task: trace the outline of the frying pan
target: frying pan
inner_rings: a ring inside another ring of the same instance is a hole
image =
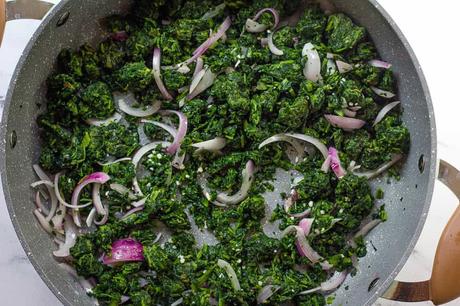
[[[393,21],[375,0],[334,0],[337,9],[349,15],[359,24],[365,27],[383,59],[392,63],[398,82],[400,99],[404,109],[403,120],[411,132],[411,148],[403,168],[400,181],[389,184],[378,180],[372,183],[384,188],[388,221],[379,226],[367,237],[368,255],[360,260],[358,273],[347,280],[336,293],[335,305],[371,305],[379,296],[402,301],[422,301],[429,300],[438,305],[454,299],[460,295],[460,208],[455,212],[445,229],[438,246],[431,279],[413,283],[398,282],[394,279],[411,253],[423,227],[431,201],[435,178],[441,179],[460,199],[460,172],[447,163],[436,159],[436,132],[432,104],[425,79],[415,56],[407,41]],[[104,35],[98,20],[112,14],[126,12],[130,4],[130,0],[62,0],[45,18],[27,46],[17,66],[6,98],[0,132],[0,169],[5,199],[17,235],[31,262],[43,280],[64,305],[91,305],[92,303],[78,283],[57,265],[51,254],[54,245],[49,237],[38,225],[32,214],[33,207],[29,185],[35,180],[32,165],[38,159],[40,143],[36,118],[45,103],[45,79],[55,68],[55,59],[62,48],[76,48],[84,42],[95,43]],[[0,0],[0,42],[6,18],[41,18],[51,6],[44,2],[19,0],[5,4],[4,0]]]

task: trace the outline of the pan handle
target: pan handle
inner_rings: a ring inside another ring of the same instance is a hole
[[[432,274],[430,279],[425,281],[411,283],[394,281],[383,296],[383,298],[399,301],[410,302],[417,302],[430,300],[436,305],[443,304],[460,297],[460,205],[451,217],[442,234],[438,244],[433,265]],[[460,201],[460,171],[445,161],[441,160],[439,166],[438,179],[448,187],[457,197]]]
[[[0,0],[0,47],[2,41],[6,22],[10,20],[19,19],[42,19],[46,14],[53,6],[53,4],[48,2],[37,0],[18,0],[12,1]]]

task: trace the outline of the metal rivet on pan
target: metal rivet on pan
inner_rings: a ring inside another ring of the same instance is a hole
[[[423,173],[425,168],[425,156],[422,154],[419,159],[418,164],[418,166],[420,173]]]
[[[368,291],[369,292],[375,287],[380,279],[381,278],[376,277],[378,278],[376,278],[369,284]]]
[[[15,130],[14,129],[11,133],[9,138],[10,144],[11,149],[12,149],[16,146],[17,142],[17,135]]]
[[[67,21],[70,15],[70,13],[68,12],[66,12],[62,14],[59,18],[56,24],[57,26],[58,27],[59,27],[65,24]]]

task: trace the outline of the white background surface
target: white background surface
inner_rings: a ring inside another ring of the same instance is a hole
[[[459,91],[460,87],[460,62],[457,55],[460,50],[460,29],[459,2],[451,0],[379,0],[380,4],[389,12],[408,39],[416,54],[425,73],[432,96],[435,111],[438,135],[438,156],[460,168],[460,123],[459,119],[460,105]],[[27,259],[16,237],[4,203],[0,201],[0,293],[2,297],[0,306],[61,305],[43,283]],[[459,201],[440,183],[436,183],[432,206],[422,235],[411,257],[397,279],[407,281],[425,280],[429,278],[437,242],[443,228]],[[14,21],[7,24],[3,45],[0,49],[0,100],[5,96],[9,80],[22,50],[38,24],[38,21]],[[379,300],[375,306],[415,305],[413,306],[432,305],[431,303],[401,303]],[[460,305],[460,300],[455,300],[448,305]]]

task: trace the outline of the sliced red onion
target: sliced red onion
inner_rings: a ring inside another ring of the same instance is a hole
[[[59,266],[73,277],[74,279],[78,281],[81,286],[82,286],[86,293],[91,293],[93,289],[94,286],[91,283],[91,282],[78,275],[78,274],[74,268],[69,265],[65,263],[59,263],[58,266]]]
[[[400,101],[396,101],[388,104],[380,110],[380,111],[376,117],[375,122],[374,120],[373,126],[377,125],[380,121],[381,122],[384,117],[395,107],[400,104]]]
[[[87,227],[91,227],[91,226],[93,223],[97,212],[95,208],[96,207],[93,207],[86,218],[86,223]]]
[[[390,99],[396,96],[394,93],[384,90],[371,86],[371,90],[377,95],[384,98]]]
[[[58,200],[55,195],[55,188],[57,188],[56,184],[53,188],[48,184],[49,185],[45,185],[51,199],[51,206],[48,214],[46,218],[47,222],[51,220],[55,214],[58,204]],[[43,181],[51,181],[50,177],[48,176],[38,164],[33,164],[33,168],[38,177]]]
[[[172,303],[170,306],[177,306],[183,303],[183,298],[179,298],[179,299]]]
[[[173,98],[166,88],[161,78],[161,70],[160,66],[161,60],[161,49],[159,48],[154,48],[152,64],[152,67],[154,78],[158,88],[160,91],[164,99],[168,100],[172,100]]]
[[[201,19],[206,20],[211,19],[215,17],[221,13],[225,9],[226,5],[225,3],[221,3],[213,8],[209,11],[204,14],[201,18]]]
[[[301,145],[290,136],[287,134],[277,134],[265,140],[260,144],[258,148],[260,149],[269,144],[282,141],[283,142],[287,142],[292,145],[292,146],[295,150],[299,159],[302,159],[304,155],[305,149],[305,147]]]
[[[138,206],[140,207],[136,207],[130,210],[120,218],[120,220],[124,220],[125,219],[131,215],[143,210],[144,208],[144,206]]]
[[[316,82],[320,81],[322,79],[321,74],[321,63],[319,55],[315,47],[312,43],[306,43],[303,48],[302,53],[303,57],[307,56],[307,61],[305,64],[304,70],[303,71],[305,78],[311,81]]]
[[[312,224],[313,226],[314,218],[305,218],[300,221],[298,226],[304,231],[306,237],[307,236],[308,236],[311,230]]]
[[[41,200],[41,195],[40,191],[37,191],[35,195],[35,203],[37,207],[40,212],[46,215],[49,215],[49,211],[47,207],[44,206]]]
[[[64,216],[66,212],[66,207],[72,208],[74,209],[83,208],[91,205],[92,203],[91,202],[87,204],[81,205],[71,205],[67,203],[61,195],[60,189],[59,186],[59,180],[62,174],[62,172],[55,174],[54,183],[54,196],[56,199],[56,205],[58,200],[60,205],[59,210],[61,211],[61,215],[58,215],[53,221],[55,227],[60,227],[60,226],[64,220]],[[52,197],[53,199],[53,194]]]
[[[327,62],[327,68],[326,66],[327,74],[331,75],[337,71],[337,69],[336,65],[332,59],[328,59]]]
[[[188,101],[193,99],[200,94],[205,91],[210,87],[212,86],[216,78],[216,74],[212,72],[210,68],[208,68],[204,70],[204,74],[203,75],[194,89],[187,97]],[[201,72],[197,74],[196,78],[198,78],[201,74]]]
[[[178,116],[179,118],[179,126],[177,132],[177,134],[173,141],[173,142],[166,150],[167,153],[171,155],[175,154],[176,152],[180,147],[181,143],[183,140],[187,132],[188,122],[187,117],[183,113],[179,111],[170,110],[166,110],[161,112],[162,114],[167,115],[171,115],[173,114]]]
[[[114,122],[118,122],[122,119],[122,115],[117,112],[116,111],[113,115],[108,118],[103,120],[95,119],[90,119],[86,120],[86,123],[90,125],[99,127],[100,126],[104,126]]]
[[[152,124],[159,127],[163,129],[167,132],[173,137],[176,137],[177,135],[177,129],[167,124],[161,122],[149,120],[142,119],[144,120],[141,120],[141,123],[150,124]]]
[[[273,294],[281,288],[280,286],[270,285],[266,285],[268,286],[264,286],[259,292],[257,298],[257,305],[265,303]]]
[[[269,26],[264,24],[259,23],[256,21],[250,18],[248,18],[245,25],[245,30],[250,33],[259,33],[263,32],[268,29]]]
[[[330,163],[331,168],[339,179],[346,175],[346,171],[344,170],[342,166],[338,155],[338,151],[333,147],[330,147],[328,150],[329,156],[331,159],[331,165]]]
[[[324,282],[318,287],[304,291],[303,291],[298,294],[303,295],[310,294],[316,292],[327,292],[335,290],[344,282],[348,274],[349,273],[345,270],[341,272],[336,272],[331,278]]]
[[[80,194],[84,187],[90,184],[94,183],[97,185],[93,189],[93,202],[100,201],[100,197],[99,192],[100,188],[100,184],[103,184],[110,180],[110,176],[103,172],[95,172],[83,178],[76,187],[73,192],[71,202],[72,207],[78,207],[79,198]],[[95,206],[99,214],[104,215],[105,211],[100,203],[94,203]]]
[[[269,12],[273,15],[274,19],[274,24],[273,29],[276,29],[278,26],[280,20],[280,16],[278,11],[276,9],[272,8],[265,8],[256,13],[256,14],[253,19],[255,21],[256,21],[261,17],[263,13],[268,12]]]
[[[226,272],[231,282],[232,286],[235,291],[237,291],[241,290],[240,284],[236,274],[234,270],[230,264],[226,261],[221,259],[218,259],[217,264],[220,268],[223,268]]]
[[[307,135],[295,133],[288,133],[287,136],[309,143],[316,147],[321,153],[326,160],[328,156],[328,150],[326,146],[318,139]]]
[[[47,221],[45,217],[39,210],[40,209],[35,209],[33,212],[33,213],[37,219],[42,228],[49,234],[53,234],[53,229],[50,224],[49,221]]]
[[[376,219],[372,220],[360,228],[360,230],[354,235],[354,239],[355,239],[362,236],[362,237],[366,236],[369,232],[382,222],[382,220],[380,219]]]
[[[99,221],[95,219],[94,218],[94,223],[97,225],[103,225],[107,223],[109,216],[109,206],[107,205],[106,204],[103,208],[105,212],[105,214],[104,214],[102,219]]]
[[[155,149],[159,146],[163,148],[165,148],[171,145],[171,143],[170,142],[162,141],[156,141],[142,147],[136,152],[132,159],[132,162],[134,165],[136,169],[138,165],[143,156],[150,151],[154,150]]]
[[[329,155],[324,161],[321,167],[321,171],[326,172],[324,173],[328,173],[329,171],[329,170],[331,163],[331,158]]]
[[[153,242],[152,242],[153,244],[158,243],[163,235],[161,232],[159,232]]]
[[[126,262],[138,262],[144,260],[143,251],[143,247],[141,243],[131,238],[121,239],[116,241],[112,244],[111,251],[111,256],[105,255],[102,260],[104,264],[109,265]]]
[[[48,222],[53,218],[55,214],[57,209],[57,205],[58,201],[53,192],[53,190],[50,194],[51,200],[51,205],[50,209],[46,208],[41,201],[40,195],[40,191],[37,191],[35,198],[35,202],[40,211],[46,214],[46,221]],[[30,186],[35,187],[41,185],[42,183],[49,188],[50,188],[55,185],[51,182],[49,181],[39,181],[34,183]]]
[[[177,72],[181,73],[182,74],[188,74],[190,72],[190,68],[186,65],[181,65],[177,68]]]
[[[108,213],[104,208],[101,200],[100,193],[101,184],[99,183],[94,183],[93,185],[92,194],[92,198],[94,206],[95,207],[97,212],[101,215],[105,215]]]
[[[40,180],[51,181],[50,177],[48,176],[38,164],[34,164],[33,167],[34,170],[37,175],[40,179]]]
[[[284,52],[274,45],[273,38],[274,32],[269,32],[268,37],[268,46],[271,53],[277,56],[281,56],[284,55]]]
[[[40,180],[35,182],[30,185],[33,188],[35,188],[41,185],[44,185],[54,188],[54,186],[53,182],[46,180]]]
[[[51,219],[51,221],[55,230],[56,231],[60,233],[64,234],[64,226],[63,228],[64,219],[67,213],[67,208],[61,202],[55,214]]]
[[[356,111],[348,110],[350,109],[347,108],[343,109],[344,115],[348,117],[352,118],[356,117],[357,113]]]
[[[306,257],[314,264],[320,262],[323,258],[315,251],[313,249],[310,245],[306,237],[305,233],[301,227],[292,225],[288,227],[282,232],[281,237],[285,237],[286,235],[295,231],[296,233],[296,244],[298,251],[299,252],[301,256],[305,256]]]
[[[77,209],[72,209],[71,211],[71,215],[74,223],[76,227],[81,228],[82,226],[80,211]]]
[[[402,159],[403,156],[400,154],[395,154],[391,157],[393,158],[388,162],[382,165],[378,168],[374,170],[363,172],[354,172],[353,174],[357,176],[361,176],[365,177],[369,179],[372,179],[378,176],[386,171]]]
[[[194,79],[195,77],[199,72],[203,70],[204,62],[202,58],[200,57],[198,57],[196,61],[196,64],[195,69],[193,75]]]
[[[289,213],[288,215],[291,217],[298,219],[298,218],[302,218],[306,217],[311,214],[311,209],[309,208],[307,209],[302,212],[298,213],[293,213],[295,214]]]
[[[136,117],[147,117],[152,115],[156,113],[160,109],[162,104],[161,101],[157,101],[152,105],[150,105],[142,109],[140,108],[135,108],[129,105],[137,103],[136,99],[132,93],[126,93],[124,94],[116,92],[113,94],[118,106],[121,111],[131,116]]]
[[[136,152],[132,159],[132,162],[134,166],[135,171],[136,170],[140,161],[144,155],[153,150],[157,148],[157,146],[161,146],[161,147],[165,148],[171,145],[171,143],[162,141],[156,141],[158,142],[153,142],[142,147]],[[143,196],[143,194],[139,186],[137,179],[137,177],[136,176],[133,180],[133,186],[136,194]]]
[[[290,196],[285,200],[284,204],[284,208],[286,212],[290,217],[297,218],[303,218],[307,216],[311,213],[311,209],[309,208],[299,213],[289,213],[290,209],[295,202],[297,201],[299,196],[296,190],[294,188],[291,192]]]
[[[178,89],[178,93],[181,94],[187,91],[188,91],[189,87],[190,86],[184,86]],[[185,98],[183,98],[179,101],[181,102],[185,100]],[[184,104],[178,106],[181,108],[182,108]]]
[[[336,64],[338,69],[341,74],[342,74],[346,73],[354,69],[354,66],[345,62],[338,60],[337,59]]]
[[[242,172],[242,183],[241,187],[239,191],[232,195],[228,195],[227,193],[219,193],[216,198],[217,201],[221,203],[230,205],[237,204],[244,200],[248,195],[248,193],[254,179],[255,166],[253,161],[249,160],[246,164],[245,168]]]
[[[41,198],[42,196],[45,200],[49,200],[50,198],[49,194],[43,190],[42,189],[38,189],[39,194],[40,192]]]
[[[137,199],[137,198],[131,190],[124,186],[120,184],[116,183],[113,183],[108,186],[111,188],[111,189],[122,195],[128,195],[129,200],[133,200]]]
[[[140,207],[145,205],[147,199],[146,197],[144,198],[140,199],[142,200],[135,201],[131,203],[131,206],[136,207],[134,208]]]
[[[232,22],[231,21],[230,17],[227,17],[223,23],[221,25],[216,33],[210,37],[201,45],[193,52],[193,56],[184,62],[187,65],[193,62],[199,57],[203,55],[211,46],[221,38],[230,27]]]
[[[126,158],[121,158],[116,160],[104,163],[97,162],[101,166],[107,166],[115,164],[126,161],[131,161],[131,158],[129,157],[124,157]]]
[[[392,67],[392,65],[391,64],[384,61],[379,60],[375,59],[368,62],[371,66],[378,68],[388,69]]]
[[[224,148],[226,145],[226,139],[221,137],[216,137],[216,138],[209,140],[197,143],[192,144],[191,146],[197,149],[196,151],[197,153],[203,151],[217,152]]]
[[[362,128],[366,123],[365,121],[358,119],[352,118],[333,115],[324,115],[328,122],[335,127],[341,128],[342,129],[346,131],[350,131]]]
[[[202,69],[198,71],[193,75],[193,77],[189,90],[189,94],[193,93],[193,92],[201,81],[206,73],[206,70],[204,69]]]
[[[357,165],[356,161],[352,160],[347,168],[347,171],[354,172],[358,169],[361,168],[361,165]]]
[[[61,195],[61,193],[59,187],[59,181],[60,177],[62,174],[62,172],[60,172],[56,174],[54,178],[54,187],[55,185],[54,192],[55,196],[61,205],[63,205],[70,208],[76,208],[74,209],[83,208],[79,206],[73,207],[71,206],[73,205],[68,204]]]
[[[77,233],[78,231],[71,217],[67,215],[68,216],[65,216],[64,228],[65,234],[65,243],[59,247],[59,249],[53,252],[53,256],[61,258],[65,258],[70,256],[70,249],[75,245],[77,237]]]

